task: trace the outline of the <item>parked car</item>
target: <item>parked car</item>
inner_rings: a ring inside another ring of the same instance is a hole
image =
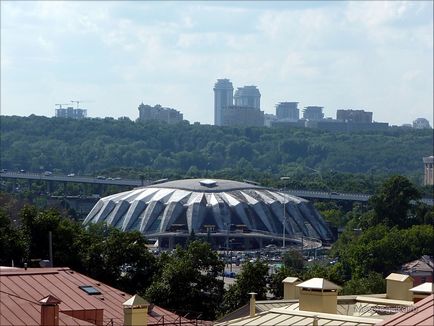
[[[104,176],[97,176],[96,179],[106,179],[106,177]]]
[[[73,173],[71,173],[66,176],[68,177],[73,177],[76,175]]]

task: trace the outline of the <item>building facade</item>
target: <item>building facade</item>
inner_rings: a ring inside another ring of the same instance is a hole
[[[214,87],[214,124],[218,126],[222,126],[222,110],[232,105],[233,105],[233,86],[229,79],[218,79]]]
[[[348,122],[361,123],[372,123],[373,113],[362,110],[344,109],[338,109],[336,113],[336,119],[340,121]]]
[[[424,168],[424,180],[423,184],[426,185],[434,185],[434,175],[433,170],[434,160],[434,156],[428,156],[430,157],[425,157],[423,158]]]
[[[234,96],[233,91],[233,86],[229,79],[218,79],[214,87],[214,124],[218,126],[264,126],[264,112],[260,110],[260,100],[261,94],[256,86],[249,86],[239,87]]]
[[[139,121],[152,121],[150,120],[158,121],[163,121],[169,124],[175,124],[183,121],[183,114],[176,110],[175,109],[162,107],[161,105],[156,105],[153,107],[149,105],[145,105],[141,103],[138,108],[139,112]]]
[[[417,118],[417,119],[413,121],[413,128],[418,129],[430,129],[431,127],[428,120],[424,118]]]
[[[222,109],[222,126],[228,126],[259,127],[263,127],[265,123],[264,120],[264,112],[258,108],[233,105]]]
[[[303,113],[303,118],[307,120],[314,121],[319,121],[323,119],[324,118],[323,107],[319,106],[308,106],[304,108]]]
[[[238,88],[234,96],[234,102],[236,106],[243,107],[249,107],[257,109],[260,109],[260,101],[261,95],[257,87],[255,86],[243,86],[245,87]]]
[[[55,110],[55,116],[59,118],[64,118],[81,119],[86,118],[87,114],[87,110],[85,109],[81,109],[79,108],[75,109],[71,107],[64,108],[61,107]]]
[[[298,102],[281,102],[276,105],[276,116],[278,120],[291,121],[298,121],[299,119],[299,115]]]

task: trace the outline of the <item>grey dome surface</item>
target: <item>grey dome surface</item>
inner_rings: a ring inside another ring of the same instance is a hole
[[[289,238],[302,235],[329,242],[333,237],[330,230],[323,219],[310,202],[301,198],[285,194],[276,190],[270,189],[247,183],[226,180],[192,179],[185,179],[152,185],[108,196],[100,199],[90,212],[83,223],[85,226],[91,223],[104,222],[125,231],[137,230],[143,233],[147,238],[182,237],[187,237],[192,233],[206,235],[224,241],[224,237],[252,238],[248,241],[256,241],[255,236],[268,241],[278,241],[282,239],[284,215],[283,211],[285,206],[285,236]]]

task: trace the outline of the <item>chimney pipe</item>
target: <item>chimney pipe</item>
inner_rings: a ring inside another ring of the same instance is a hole
[[[250,317],[254,317],[256,312],[256,301],[255,297],[257,293],[253,292],[252,292],[248,294],[252,296],[250,298],[249,307]]]
[[[53,259],[52,242],[52,231],[49,231],[48,235],[49,239],[49,261],[50,259],[49,267],[53,267]]]
[[[41,321],[40,325],[43,326],[59,326],[59,305],[61,301],[55,297],[51,295],[48,295],[40,300],[39,302],[41,306]]]
[[[149,303],[143,298],[136,294],[128,300],[123,303],[124,317],[124,326],[147,326],[147,319]]]
[[[296,277],[287,277],[282,281],[284,289],[284,294],[283,299],[286,300],[298,299],[300,290],[296,285],[302,282]]]

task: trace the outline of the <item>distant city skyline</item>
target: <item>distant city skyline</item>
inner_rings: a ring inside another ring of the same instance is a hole
[[[261,93],[261,111],[274,114],[276,105],[281,102],[299,102],[299,107],[323,106],[325,117],[335,117],[338,109],[361,109],[373,112],[373,120],[398,125],[410,123],[418,117],[426,118],[433,127],[433,1],[406,2],[394,1],[318,2],[314,1],[266,2],[186,2],[84,2],[80,1],[56,2],[41,1],[25,2],[1,1],[1,115],[33,115],[55,116],[55,104],[78,100],[90,117],[116,117],[127,116],[133,120],[139,118],[137,107],[141,102],[152,105],[159,104],[179,110],[189,122],[214,123],[214,100],[213,87],[217,79],[228,78],[236,86],[256,85]]]

